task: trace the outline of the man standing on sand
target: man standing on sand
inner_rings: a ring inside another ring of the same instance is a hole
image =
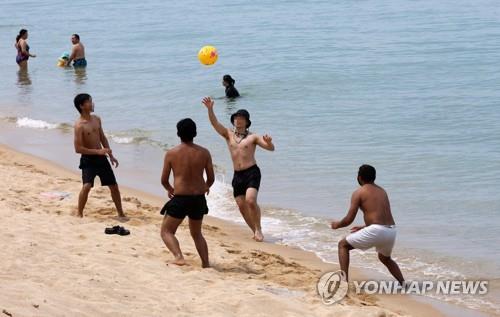
[[[71,38],[71,41],[73,45],[72,51],[67,63],[67,66],[71,66],[71,62],[73,61],[73,67],[78,68],[86,67],[87,66],[87,62],[85,58],[85,50],[84,45],[80,42],[80,38],[78,34],[73,34]]]
[[[185,217],[189,216],[189,229],[202,263],[203,268],[209,267],[208,249],[206,241],[202,234],[202,226],[203,216],[208,213],[208,209],[204,193],[209,193],[209,189],[214,182],[214,173],[211,156],[207,149],[193,143],[193,139],[196,135],[196,123],[187,117],[177,123],[177,133],[182,143],[166,152],[161,180],[162,184],[167,191],[170,199],[160,212],[165,215],[161,228],[161,236],[165,244],[175,258],[172,263],[178,265],[186,265],[185,261],[175,234],[178,227],[183,221]],[[174,187],[170,183],[169,178],[172,171],[174,176]],[[204,171],[207,176],[207,180],[204,179]]]
[[[345,217],[339,221],[334,221],[330,224],[332,229],[337,229],[348,226],[354,221],[357,212],[360,207],[364,214],[365,226],[356,226],[351,229],[351,234],[340,241],[338,245],[338,251],[341,270],[346,274],[348,280],[349,254],[349,250],[356,249],[366,250],[375,246],[380,261],[385,265],[393,276],[403,285],[404,278],[397,264],[391,257],[392,250],[396,239],[396,229],[394,220],[392,216],[388,195],[383,188],[375,184],[376,172],[375,168],[369,165],[363,165],[359,168],[357,180],[361,187],[352,194],[350,209]]]
[[[202,102],[207,107],[209,119],[215,130],[226,140],[232,159],[235,172],[232,183],[234,197],[241,213],[245,221],[254,234],[253,239],[259,242],[263,241],[264,237],[262,233],[261,224],[261,210],[257,203],[257,197],[261,179],[261,173],[259,168],[256,164],[255,155],[256,146],[258,145],[264,149],[271,151],[275,149],[271,136],[267,135],[261,136],[249,132],[248,128],[251,124],[249,113],[244,109],[239,110],[231,116],[231,122],[235,129],[228,129],[218,122],[213,109],[214,101],[209,97],[205,97]]]
[[[88,198],[89,193],[94,184],[95,177],[99,176],[102,186],[109,186],[112,198],[116,207],[117,211],[119,217],[124,218],[125,216],[122,209],[120,191],[110,164],[106,156],[108,155],[112,164],[118,167],[118,162],[113,155],[106,137],[102,128],[101,120],[98,116],[90,114],[94,111],[94,104],[90,95],[86,94],[79,94],[74,99],[74,105],[80,114],[80,118],[75,122],[74,131],[74,146],[76,153],[81,154],[80,165],[79,167],[82,171],[82,176],[83,186],[79,195],[78,208],[78,216],[83,218],[83,211]]]

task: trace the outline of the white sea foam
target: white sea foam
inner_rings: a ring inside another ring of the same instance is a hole
[[[27,117],[17,118],[16,125],[19,127],[23,127],[37,129],[55,129],[59,127],[59,126],[60,125],[51,123],[41,120],[32,119]]]
[[[128,137],[122,136],[124,137],[117,136],[113,136],[111,137],[114,142],[121,144],[129,144],[134,143],[135,139],[134,137]]]

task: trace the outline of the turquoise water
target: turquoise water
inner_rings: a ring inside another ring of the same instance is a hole
[[[225,143],[211,128],[200,100],[205,95],[215,96],[218,118],[229,125],[229,114],[239,108],[247,108],[251,113],[254,131],[273,135],[277,148],[275,153],[258,152],[258,161],[264,175],[260,198],[265,207],[265,228],[276,240],[313,250],[327,260],[336,261],[336,243],[342,233],[329,232],[325,219],[341,218],[347,210],[350,194],[357,186],[355,178],[358,166],[368,162],[378,169],[378,182],[388,190],[399,232],[396,254],[411,278],[484,277],[498,281],[500,274],[500,94],[500,5],[495,1],[387,1],[265,1],[213,1],[208,4],[191,1],[166,4],[158,0],[146,1],[75,1],[69,6],[53,1],[5,1],[0,4],[0,115],[15,122],[24,117],[52,124],[71,123],[77,117],[71,101],[76,93],[89,92],[94,98],[97,113],[102,116],[106,131],[125,148],[156,147],[160,150],[176,144],[175,123],[188,115],[198,123],[198,142],[210,149],[221,174],[231,177],[231,166]],[[71,33],[79,33],[86,48],[89,65],[85,73],[56,67],[57,58],[70,48]],[[29,43],[37,58],[30,59],[28,75],[19,74],[15,59],[14,39],[21,26],[30,31]],[[239,220],[226,185],[218,182],[218,191],[211,202],[214,215]],[[220,54],[218,63],[212,68],[202,67],[196,59],[197,50],[206,43],[216,46]],[[243,98],[233,102],[226,101],[220,81],[226,72],[232,75]],[[360,265],[379,267],[368,252],[352,259]],[[145,173],[158,173],[157,166],[148,167],[149,157],[136,155],[133,160],[145,163]],[[23,119],[21,125],[36,128],[39,123]]]

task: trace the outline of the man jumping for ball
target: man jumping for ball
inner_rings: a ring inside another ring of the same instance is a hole
[[[261,179],[261,173],[255,159],[255,151],[257,145],[269,151],[274,151],[275,147],[272,141],[272,137],[268,135],[261,136],[252,133],[248,130],[251,124],[250,115],[247,111],[242,109],[231,115],[231,119],[234,129],[227,128],[218,121],[213,110],[214,102],[210,97],[206,97],[201,102],[207,107],[209,119],[215,130],[226,140],[232,159],[235,172],[232,183],[235,200],[244,219],[247,224],[254,233],[253,239],[259,242],[263,241],[264,237],[262,233],[261,224],[261,211],[257,201],[257,197]]]

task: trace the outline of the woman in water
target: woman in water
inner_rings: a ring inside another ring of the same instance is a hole
[[[28,35],[28,31],[25,29],[21,29],[19,33],[16,38],[16,41],[15,46],[17,50],[17,52],[16,61],[20,68],[26,68],[29,57],[36,57],[36,55],[34,54],[30,54],[29,51],[29,46],[27,42]]]
[[[239,92],[237,90],[234,86],[235,80],[229,75],[225,75],[224,74],[222,83],[225,88],[225,91],[226,97],[231,98],[235,98],[240,96]]]

